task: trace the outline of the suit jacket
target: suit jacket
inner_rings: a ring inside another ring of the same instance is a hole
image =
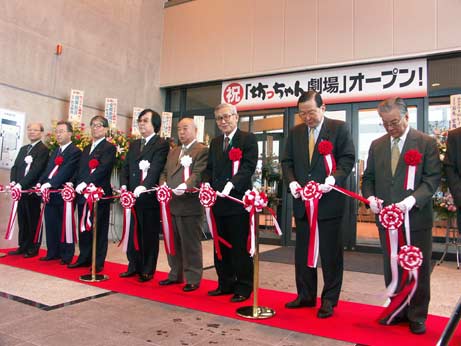
[[[192,163],[190,167],[190,176],[186,182],[188,190],[189,189],[199,186],[202,180],[202,173],[206,168],[208,156],[208,148],[204,145],[198,142],[195,142],[185,151],[183,155],[189,155],[192,159]],[[180,184],[184,182],[183,176],[184,172],[184,167],[180,164],[179,159],[181,151],[181,146],[178,146],[169,152],[165,166],[160,179],[160,185],[162,185],[165,181],[170,188],[175,188]],[[173,195],[173,197],[170,203],[171,213],[174,215],[188,216],[193,215],[201,215],[203,212],[203,208],[200,203],[197,193],[186,193],[180,196]]]
[[[27,154],[28,146],[27,144],[21,148],[11,169],[10,176],[10,180],[20,184],[23,190],[28,189],[36,185],[39,180],[41,175],[47,164],[49,156],[49,150],[41,141],[34,145],[29,154]],[[33,160],[30,167],[28,174],[24,175],[27,164],[23,161],[27,155],[31,156]]]
[[[203,174],[203,180],[210,183],[211,187],[217,191],[222,191],[227,182],[231,181],[234,187],[231,191],[230,195],[239,199],[241,199],[246,191],[252,188],[252,177],[256,168],[258,157],[258,148],[256,138],[254,134],[242,131],[237,129],[228,148],[227,152],[223,152],[224,135],[217,136],[211,141],[210,146],[207,167]],[[213,212],[217,215],[233,215],[245,212],[243,206],[235,202],[225,198],[218,198],[216,203],[213,208]],[[233,148],[240,148],[242,152],[239,169],[236,175],[232,176],[232,162],[229,158],[229,152]]]
[[[61,154],[63,161],[56,174],[51,179],[47,178],[55,166],[55,160],[58,155],[59,147],[52,152],[46,168],[43,173],[40,179],[40,184],[50,183],[52,189],[60,189],[65,183],[73,180],[73,177],[78,168],[79,161],[81,156],[82,151],[71,142]],[[49,204],[64,204],[60,193],[51,193]]]
[[[444,158],[444,162],[445,170],[448,182],[448,186],[453,197],[456,206],[461,208],[461,159],[460,155],[461,151],[461,127],[448,132],[447,141],[447,149],[446,154]]]
[[[302,187],[312,180],[322,184],[327,176],[323,157],[318,151],[318,144],[323,140],[329,140],[333,145],[333,153],[336,163],[336,170],[333,174],[337,185],[344,187],[345,182],[351,171],[355,161],[355,148],[348,128],[345,122],[324,117],[324,121],[315,145],[311,163],[309,163],[308,140],[308,134],[309,130],[307,124],[300,124],[291,129],[288,137],[282,162],[283,175],[287,184],[293,181],[297,181]],[[339,217],[343,214],[344,210],[345,196],[333,190],[323,195],[319,202],[318,219],[325,219]],[[294,199],[293,206],[294,214],[296,218],[302,218],[305,214],[305,207],[304,202],[300,199]]]
[[[410,129],[406,139],[396,168],[395,175],[392,177],[391,166],[391,137],[387,134],[373,141],[370,147],[369,152],[366,169],[363,175],[362,184],[362,192],[364,197],[375,196],[383,200],[384,206],[394,203],[398,203],[408,196],[412,195],[416,200],[416,205],[410,210],[410,225],[411,231],[431,227],[433,219],[432,196],[436,191],[440,181],[441,175],[441,166],[438,149],[435,139],[421,132],[414,129]],[[404,184],[407,166],[404,160],[404,154],[411,149],[415,149],[423,155],[421,163],[417,166],[415,180],[415,190],[404,190]]]
[[[104,196],[112,196],[112,189],[110,179],[116,155],[116,147],[104,139],[98,144],[90,154],[91,145],[86,146],[83,151],[80,161],[78,173],[75,179],[75,186],[83,182],[85,182],[88,186],[91,182],[97,187],[101,187],[104,191]],[[90,174],[89,161],[95,158],[99,163],[98,167],[96,168],[94,172]],[[84,204],[86,199],[80,193],[76,201],[80,204]],[[110,200],[102,200],[98,203],[110,203]]]
[[[121,185],[126,185],[129,190],[133,191],[137,186],[142,185],[148,189],[153,187],[158,184],[161,172],[162,172],[165,164],[169,149],[169,144],[157,134],[145,145],[145,146],[142,152],[140,152],[141,140],[139,139],[135,141],[131,144],[124,163],[122,169],[120,177]],[[136,206],[144,208],[158,208],[159,206],[155,193],[143,193],[136,201]],[[139,165],[139,161],[146,160],[150,163],[150,167],[144,180],[141,185],[142,174]]]

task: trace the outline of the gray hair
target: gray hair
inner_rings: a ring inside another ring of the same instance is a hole
[[[233,116],[234,114],[237,115],[238,115],[237,110],[235,106],[227,103],[222,103],[215,107],[214,112],[215,113],[224,108],[229,108]]]
[[[393,97],[385,100],[379,103],[378,108],[378,112],[379,114],[384,113],[388,113],[395,109],[398,109],[400,113],[401,118],[403,118],[408,112],[407,106],[405,102],[402,98],[398,97]]]

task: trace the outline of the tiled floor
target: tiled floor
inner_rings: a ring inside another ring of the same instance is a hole
[[[185,345],[275,345],[279,346],[318,345],[348,345],[348,343],[245,322],[125,295],[113,293],[89,286],[3,265],[0,259],[0,291],[3,295],[0,299],[0,346],[18,346],[35,345],[40,346],[85,345],[92,346]],[[461,274],[452,261],[434,268],[432,279],[432,298],[429,313],[449,316],[460,295],[459,285]],[[356,272],[345,272],[341,299],[377,305],[382,305],[384,301],[383,276]],[[260,286],[295,293],[294,265],[265,262],[260,262]],[[109,250],[108,260],[126,264],[126,256],[112,243]],[[204,241],[204,268],[212,265],[212,241]],[[168,271],[168,266],[162,246],[157,270]],[[216,279],[214,267],[204,271],[204,278]],[[26,299],[29,304],[6,298],[8,294]],[[14,247],[14,243],[0,241],[0,248]],[[263,245],[260,251],[265,251],[275,247]],[[81,299],[92,296],[97,298],[89,300]],[[31,306],[31,302],[36,302],[37,307]]]

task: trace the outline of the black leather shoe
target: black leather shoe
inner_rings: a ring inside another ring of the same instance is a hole
[[[183,291],[186,292],[190,292],[198,289],[199,287],[199,285],[197,284],[187,284],[183,287]]]
[[[102,266],[96,266],[95,269],[95,273],[99,273],[103,271],[104,267]],[[90,269],[89,270],[91,274],[92,269],[90,266]]]
[[[85,262],[76,262],[72,264],[69,264],[67,267],[67,268],[72,269],[82,267],[88,267],[92,264]]]
[[[153,274],[140,274],[138,280],[140,282],[147,282],[151,280],[152,280],[153,276]]]
[[[228,295],[233,293],[231,292],[224,291],[222,290],[221,290],[218,286],[218,288],[214,290],[208,291],[208,295],[211,296],[215,296]]]
[[[396,325],[401,323],[408,322],[409,321],[407,317],[405,316],[397,316],[389,323],[387,323],[387,319],[383,319],[379,320],[379,324],[384,325]]]
[[[34,257],[38,255],[38,252],[29,252],[25,253],[23,257],[26,258],[30,258]]]
[[[248,299],[250,297],[248,296],[244,296],[239,294],[235,294],[231,297],[230,301],[233,302],[242,302]]]
[[[314,307],[316,306],[316,302],[314,299],[313,301],[307,300],[303,300],[299,297],[294,300],[285,304],[285,307],[289,309],[292,309],[306,307]]]
[[[119,277],[124,278],[132,277],[136,275],[137,273],[136,271],[132,271],[128,270],[128,271],[120,273],[119,276]]]
[[[409,326],[411,333],[416,334],[424,334],[426,331],[426,327],[425,322],[416,322],[410,321]]]
[[[172,280],[168,279],[164,279],[166,280],[159,281],[159,285],[164,286],[175,284],[178,284],[183,282],[181,281]]]
[[[26,252],[21,249],[19,247],[18,249],[10,251],[8,251],[8,255],[20,255],[25,253]]]
[[[332,316],[333,314],[333,306],[331,302],[327,300],[323,300],[320,308],[317,313],[317,317],[320,318],[327,318]]]
[[[58,258],[51,257],[45,256],[44,257],[40,257],[39,260],[42,261],[46,261],[57,260]]]
[[[71,261],[72,260],[67,260],[61,259],[60,264],[63,265],[69,265]]]

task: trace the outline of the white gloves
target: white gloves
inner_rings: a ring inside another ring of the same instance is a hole
[[[45,184],[41,185],[40,190],[42,194],[45,190],[46,190],[50,188],[51,188],[51,184],[47,182],[48,183],[43,183]]]
[[[289,185],[290,190],[292,195],[294,199],[300,198],[300,192],[298,190],[302,189],[301,188],[300,184],[296,181],[292,181]]]
[[[185,183],[180,183],[174,190],[173,188],[173,193],[178,196],[180,196],[184,194],[187,188],[187,184]]]
[[[127,189],[126,185],[122,185],[120,188],[120,190],[127,190]]]
[[[374,214],[379,214],[382,209],[382,206],[383,200],[379,199],[378,198],[374,196],[371,196],[367,198],[370,203],[369,206],[371,210]]]
[[[204,185],[204,187],[209,188],[211,188],[211,185],[207,182],[205,182]]]
[[[82,194],[82,193],[87,186],[88,185],[84,182],[79,183],[75,189],[76,192],[80,194]]]
[[[416,202],[415,198],[412,196],[408,196],[400,202],[395,204],[397,205],[396,206],[404,212],[409,211],[410,211],[415,204]]]
[[[221,193],[223,195],[228,196],[233,188],[234,188],[234,186],[231,181],[227,182]]]
[[[145,192],[147,190],[145,186],[139,185],[141,186],[137,186],[134,190],[133,193],[136,198],[138,198],[139,197],[141,193]]]
[[[323,193],[327,193],[331,191],[332,190],[332,186],[335,185],[335,180],[334,176],[330,175],[331,176],[326,177],[324,184],[320,184],[320,186],[319,187],[322,192]]]
[[[21,184],[17,183],[16,183],[13,188],[17,189],[21,191],[22,189],[22,188]]]

